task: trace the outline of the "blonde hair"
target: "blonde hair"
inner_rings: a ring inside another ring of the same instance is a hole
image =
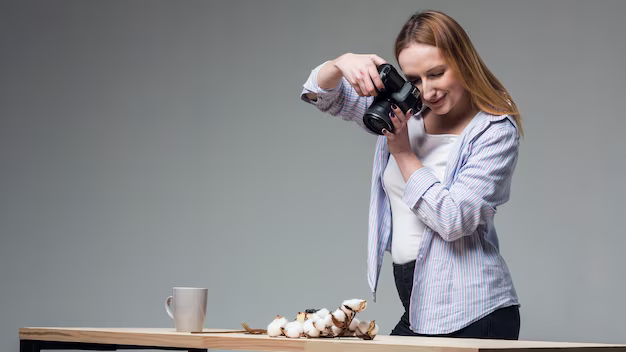
[[[521,118],[519,110],[508,92],[501,83],[486,66],[476,51],[464,29],[451,17],[441,12],[435,11],[423,11],[413,15],[403,27],[397,37],[395,44],[395,55],[397,60],[401,51],[413,43],[429,45],[439,48],[446,62],[452,69],[464,87],[469,92],[472,105],[490,114],[499,115],[507,114],[512,116],[522,134]]]

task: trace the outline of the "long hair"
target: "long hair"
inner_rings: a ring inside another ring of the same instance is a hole
[[[476,51],[464,29],[452,18],[442,12],[434,11],[423,11],[413,15],[402,28],[395,41],[395,55],[397,60],[401,51],[413,43],[429,45],[439,48],[446,62],[451,68],[470,95],[471,104],[481,110],[494,115],[512,115],[522,135],[521,117],[519,110],[508,92],[501,83],[486,66]]]

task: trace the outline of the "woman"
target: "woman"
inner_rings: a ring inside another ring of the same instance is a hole
[[[496,207],[508,201],[512,176],[517,160],[521,128],[519,111],[507,91],[481,60],[465,32],[457,22],[441,12],[425,11],[412,16],[400,31],[395,44],[396,58],[403,73],[420,91],[423,104],[421,110],[404,113],[394,105],[391,117],[395,132],[384,131],[384,136],[378,136],[373,170],[369,220],[368,263],[368,282],[375,297],[384,251],[391,251],[396,288],[406,311],[391,334],[484,338],[518,339],[520,325],[519,303],[507,265],[500,254],[494,219]],[[320,110],[355,122],[366,129],[361,118],[379,89],[385,88],[376,68],[386,61],[375,55],[360,55],[349,53],[321,65],[312,71],[301,95],[303,100],[317,106]]]

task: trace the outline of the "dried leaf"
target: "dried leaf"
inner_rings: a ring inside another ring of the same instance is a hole
[[[246,323],[242,323],[241,325],[248,333],[253,334],[267,334],[267,330],[263,329],[251,329]]]

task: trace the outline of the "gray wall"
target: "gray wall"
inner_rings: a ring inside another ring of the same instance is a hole
[[[299,100],[300,88],[313,66],[346,52],[375,53],[393,62],[392,43],[403,22],[416,10],[437,8],[453,16],[464,26],[485,62],[509,90],[523,112],[525,132],[511,198],[496,217],[502,247],[521,299],[522,339],[626,343],[624,237],[626,157],[624,106],[626,7],[625,1],[283,1],[1,1],[0,16],[0,350],[18,350],[18,328],[26,326],[169,327],[173,325],[162,306],[173,285],[209,286],[210,297],[206,327],[237,328],[242,321],[263,328],[277,313],[292,318],[299,309],[333,307],[349,297],[370,298],[365,277],[367,215],[370,175],[375,139],[354,125],[323,115]],[[387,256],[377,301],[361,317],[375,319],[387,334],[402,314]]]

